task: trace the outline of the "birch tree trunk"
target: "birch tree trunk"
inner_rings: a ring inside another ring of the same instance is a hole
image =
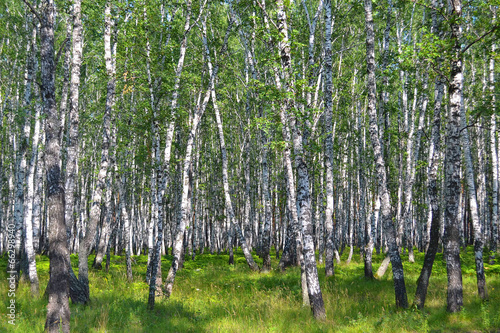
[[[146,36],[146,64],[148,84],[150,96],[150,106],[153,114],[152,125],[153,152],[151,181],[152,194],[151,198],[153,203],[151,224],[156,225],[157,235],[157,241],[153,246],[153,240],[151,237],[151,244],[148,244],[148,272],[157,269],[154,276],[155,279],[156,291],[153,292],[152,301],[148,299],[148,305],[151,310],[154,306],[154,292],[161,294],[161,285],[162,281],[161,274],[161,245],[163,241],[163,223],[164,215],[163,206],[164,188],[162,187],[163,167],[161,159],[160,144],[160,129],[157,112],[158,100],[155,104],[155,96],[153,88],[151,69],[151,59],[150,55],[151,47],[149,40],[149,35]],[[147,33],[149,31],[146,7],[144,7],[143,15]],[[152,265],[157,265],[157,267],[152,269]],[[151,289],[149,298],[151,299]],[[145,276],[149,277],[148,273]]]
[[[481,229],[478,206],[477,202],[476,187],[474,179],[474,173],[468,128],[465,112],[465,106],[461,105],[460,113],[461,139],[461,145],[464,156],[465,164],[465,169],[469,201],[469,205],[474,233],[474,246],[476,270],[477,284],[479,297],[483,300],[487,298],[487,293],[485,276],[483,256],[484,237]],[[494,153],[491,159],[495,158]]]
[[[124,231],[124,241],[126,260],[126,269],[127,279],[130,283],[133,279],[131,264],[131,250],[130,252],[131,247],[129,234],[131,229],[129,215],[127,211],[127,204],[126,181],[126,174],[124,173],[120,182],[119,183],[120,201],[119,205],[120,213],[120,219],[122,220]]]
[[[69,268],[70,264],[64,213],[64,189],[61,185],[60,173],[61,150],[59,142],[59,137],[61,129],[56,106],[55,95],[54,33],[55,6],[53,0],[45,0],[41,5],[42,12],[40,36],[41,46],[40,52],[41,60],[41,78],[42,82],[41,89],[46,120],[45,131],[46,135],[45,154],[45,163],[47,182],[47,207],[50,224],[49,241],[50,277],[49,284],[47,288],[49,297],[45,327],[48,332],[70,332],[69,285]]]
[[[268,149],[267,148],[267,136],[264,130],[261,131],[262,149],[261,163],[262,167],[262,180],[263,206],[264,223],[262,233],[260,239],[260,255],[263,259],[262,272],[269,272],[271,269],[270,248],[271,244],[271,202],[269,184],[269,168],[267,156]]]
[[[315,257],[311,218],[311,206],[309,190],[309,176],[302,145],[302,134],[299,133],[299,124],[296,123],[295,116],[289,114],[292,101],[287,97],[282,102],[280,108],[280,116],[283,127],[283,135],[285,142],[290,142],[289,133],[287,127],[290,119],[290,126],[293,131],[293,144],[296,157],[296,164],[298,175],[297,186],[298,184],[297,201],[299,212],[299,218],[302,229],[304,263],[310,304],[313,314],[316,319],[322,319],[326,318],[323,299],[319,283]],[[291,72],[291,63],[290,44],[288,38],[287,16],[286,15],[284,1],[278,0],[277,25],[281,38],[278,44],[281,60],[281,65],[283,73],[283,80],[285,87],[284,91],[288,94],[292,93]],[[288,149],[285,159],[289,180],[293,178],[290,154]],[[294,193],[290,193],[292,198],[295,199]],[[295,207],[294,202],[292,202],[292,211]],[[294,188],[290,186],[290,190],[294,192]]]
[[[37,161],[37,156],[40,133],[40,108],[38,103],[35,103],[34,108],[36,109],[35,120],[35,124],[32,142],[32,156],[29,164],[26,191],[26,195],[24,199],[24,226],[25,230],[24,249],[26,254],[28,267],[28,275],[31,287],[31,294],[36,297],[39,293],[39,284],[36,266],[35,251],[33,244],[33,208],[34,186],[35,169]],[[31,108],[31,89],[37,96],[38,88],[36,85],[32,88],[33,79],[37,72],[38,62],[36,58],[36,25],[32,30],[32,36],[29,49],[29,53],[26,88],[25,95],[25,105],[26,109]],[[28,140],[30,132],[31,117],[26,114],[24,134],[26,147],[28,144]]]
[[[216,78],[214,78],[214,82],[211,91],[211,96],[216,118],[220,143],[222,158],[222,177],[225,201],[226,208],[230,221],[231,229],[235,228],[236,233],[240,241],[243,252],[248,265],[253,271],[258,271],[258,266],[254,261],[246,240],[238,223],[235,223],[235,216],[229,190],[228,163],[222,121],[219,110],[216,97],[215,84]],[[209,70],[209,74],[212,75],[212,65],[210,59],[209,51],[206,39],[204,39],[206,54]],[[232,248],[232,243],[228,245]],[[269,269],[270,267],[270,260],[269,262]]]
[[[326,132],[325,145],[326,199],[325,221],[326,233],[326,247],[325,270],[326,276],[334,276],[334,265],[333,260],[334,256],[333,211],[334,202],[333,195],[333,188],[334,184],[333,173],[333,128],[332,124],[333,118],[333,107],[332,96],[333,92],[332,79],[332,61],[331,38],[332,15],[331,10],[331,0],[324,0],[325,16],[325,40],[324,44],[325,56],[324,72],[325,70],[324,97],[325,112],[324,115]]]
[[[69,99],[69,124],[66,147],[67,154],[66,167],[65,196],[65,218],[67,226],[71,227],[75,218],[74,209],[75,178],[77,169],[78,151],[79,119],[79,97],[80,75],[80,70],[82,59],[82,50],[83,46],[82,33],[81,10],[81,0],[73,0],[73,21],[72,44],[72,57]]]
[[[111,3],[107,2],[105,10],[105,24],[104,41],[106,70],[108,76],[106,106],[103,119],[101,153],[101,163],[96,182],[96,186],[92,195],[92,205],[90,210],[90,214],[84,240],[80,243],[79,252],[79,281],[83,286],[84,298],[86,304],[90,299],[88,273],[88,256],[91,250],[95,237],[97,225],[99,223],[101,212],[101,206],[102,196],[105,189],[109,163],[110,116],[115,102],[115,64],[112,56],[111,33],[114,24],[111,15]]]
[[[438,76],[435,81],[434,113],[432,125],[431,140],[429,151],[429,160],[428,191],[430,206],[430,215],[431,215],[429,244],[427,248],[422,269],[419,277],[417,281],[417,288],[414,301],[414,305],[421,310],[424,306],[429,282],[436,253],[437,253],[440,233],[440,222],[441,212],[438,191],[438,171],[441,147],[441,114],[442,100],[444,89],[444,78]],[[441,30],[439,27],[441,20],[436,11],[437,10],[433,10],[431,15],[433,24],[431,32],[441,37]],[[441,7],[441,0],[433,0],[432,6],[436,8]]]
[[[163,165],[159,165],[157,169],[157,176],[160,180],[157,182],[158,190],[157,194],[158,208],[160,211],[168,181],[168,174],[170,162],[171,152],[175,128],[175,121],[177,109],[181,76],[187,48],[187,42],[189,33],[192,27],[190,26],[191,14],[191,0],[187,0],[186,3],[187,8],[185,13],[186,19],[184,26],[184,33],[180,45],[180,53],[175,73],[175,78],[174,87],[172,95],[171,108],[171,119],[167,127],[166,140]],[[151,275],[154,279],[154,284],[150,282],[150,294],[148,303],[151,310],[154,306],[154,293],[152,294],[151,287],[156,288],[156,283],[158,270],[161,261],[159,256],[155,259],[150,250],[148,253],[148,261],[147,278],[151,277],[149,271],[156,273]],[[151,259],[158,260],[157,263],[153,262],[151,266],[149,262]],[[162,218],[162,212],[158,211],[159,218]],[[158,252],[161,248],[155,248],[153,252]],[[150,270],[156,265],[156,269]],[[160,243],[162,240],[160,237]]]
[[[38,163],[38,147],[40,139],[40,113],[41,109],[39,105],[36,105],[35,124],[32,145],[32,156],[30,161],[28,178],[27,181],[27,209],[25,209],[25,228],[26,232],[25,249],[27,256],[29,268],[29,275],[31,286],[31,293],[35,296],[39,294],[39,284],[36,266],[35,253],[36,249],[34,245],[33,212],[35,208],[34,206],[35,188],[35,170]]]
[[[364,3],[365,14],[367,65],[368,78],[367,83],[368,87],[368,102],[369,130],[373,148],[376,167],[376,171],[379,183],[379,187],[381,203],[381,216],[385,234],[388,245],[392,267],[396,301],[396,307],[408,308],[408,304],[404,276],[403,267],[396,242],[396,234],[392,219],[390,198],[387,186],[387,177],[384,159],[380,141],[377,119],[376,104],[375,58],[374,41],[374,26],[372,12],[372,0],[365,0]]]
[[[186,228],[189,224],[189,220],[190,214],[189,210],[190,206],[190,188],[189,175],[191,167],[194,143],[197,129],[199,123],[208,103],[210,96],[211,88],[210,86],[204,96],[203,101],[199,101],[190,122],[191,126],[187,143],[187,146],[182,169],[182,190],[181,205],[178,218],[179,220],[176,230],[172,251],[173,259],[164,287],[165,291],[165,295],[168,299],[172,293],[174,283],[177,270],[179,269],[183,250],[184,233]],[[210,79],[210,85],[212,84],[213,76]],[[216,69],[214,69],[214,74],[216,73]]]
[[[359,202],[359,213],[360,234],[364,236],[364,243],[360,244],[364,260],[364,277],[371,280],[374,279],[372,265],[372,257],[374,245],[372,235],[372,227],[370,219],[366,217],[366,210],[365,206],[366,198],[366,190],[365,177],[363,168],[364,164],[363,133],[361,124],[362,120],[361,115],[361,106],[358,105],[358,146],[358,159],[357,161],[358,165],[359,193],[360,191]]]
[[[489,62],[489,88],[492,100],[491,102],[492,108],[490,136],[492,167],[492,200],[491,235],[490,249],[491,253],[490,260],[490,264],[495,264],[495,254],[497,251],[499,237],[498,232],[498,222],[499,220],[498,213],[499,175],[499,168],[497,144],[495,100],[495,59],[492,55]],[[491,8],[493,12],[493,22],[496,23],[496,8],[492,6]],[[493,41],[491,54],[495,54],[496,45]],[[478,289],[479,287],[479,279],[478,281]]]
[[[462,9],[461,0],[456,0],[452,2],[451,13],[451,39],[454,44],[452,54],[450,77],[448,89],[449,94],[450,112],[448,124],[446,131],[446,145],[445,180],[444,188],[445,196],[445,216],[444,255],[446,262],[448,281],[447,311],[452,312],[456,312],[460,311],[463,304],[462,273],[461,271],[459,233],[458,226],[460,222],[458,219],[458,204],[461,190],[460,179],[460,119],[463,75],[462,72],[462,57],[460,39],[462,34],[459,22],[462,14]]]
[[[14,224],[15,222],[14,241],[15,268],[10,271],[16,271],[16,288],[20,278],[21,270],[23,274],[28,273],[26,267],[22,267],[25,262],[24,257],[24,249],[22,245],[24,244],[24,227],[26,204],[25,191],[24,184],[26,180],[27,159],[26,157],[30,139],[31,121],[30,117],[31,115],[32,86],[36,75],[35,68],[35,56],[34,51],[31,46],[33,42],[28,39],[26,50],[27,56],[26,63],[27,63],[24,75],[24,87],[25,85],[24,97],[20,109],[18,104],[14,107],[19,108],[18,112],[21,114],[20,119],[25,121],[19,123],[20,131],[18,140],[13,146],[13,154],[15,151],[15,166],[14,170],[15,175],[14,204]],[[36,26],[31,34],[31,38],[36,40]],[[16,100],[19,100],[19,88],[16,88]]]

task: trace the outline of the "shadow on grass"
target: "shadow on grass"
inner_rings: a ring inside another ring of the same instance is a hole
[[[443,332],[488,331],[498,330],[500,325],[500,280],[498,274],[492,273],[487,276],[490,301],[485,304],[478,300],[475,285],[475,274],[465,273],[464,280],[465,304],[462,313],[450,315],[446,311],[446,275],[441,274],[443,263],[438,260],[430,284],[426,307],[423,311],[394,309],[394,293],[391,270],[380,280],[366,280],[363,276],[363,265],[356,253],[350,266],[343,263],[335,266],[336,276],[325,278],[323,265],[319,265],[318,270],[328,319],[322,323],[314,320],[308,307],[302,307],[300,268],[292,267],[282,274],[277,269],[265,274],[249,271],[240,251],[235,251],[235,266],[228,266],[228,255],[201,255],[194,260],[186,259],[183,269],[178,272],[173,295],[170,300],[159,298],[153,311],[147,309],[148,286],[145,282],[147,256],[136,257],[133,265],[134,283],[127,282],[124,271],[124,257],[112,256],[110,272],[90,270],[92,304],[85,306],[71,305],[71,320],[72,332],[285,332],[412,332],[439,331]],[[22,284],[19,293],[19,325],[12,329],[3,319],[0,325],[0,332],[39,332],[43,330],[46,303],[44,299],[33,300],[29,297],[29,284]],[[417,254],[415,264],[405,262],[405,275],[409,303],[413,301],[415,286],[423,257]],[[4,281],[6,264],[2,259],[0,266],[1,315],[4,319],[6,285]],[[42,286],[46,285],[48,278],[48,259],[42,257],[39,261],[39,274]],[[171,256],[164,256],[162,260],[162,272],[165,279],[171,262]],[[379,267],[384,255],[374,256],[374,271]],[[466,270],[472,265],[471,258],[466,258],[464,266]],[[273,257],[273,267],[277,267],[277,260]],[[73,257],[72,262],[74,267],[77,258]]]

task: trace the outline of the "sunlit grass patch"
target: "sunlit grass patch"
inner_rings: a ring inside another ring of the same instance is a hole
[[[358,251],[354,251],[353,260],[349,265],[345,264],[348,253],[348,247],[342,255],[343,262],[335,267],[335,276],[325,280],[324,265],[319,266],[320,281],[328,319],[319,322],[313,319],[310,309],[302,306],[300,278],[300,268],[292,267],[281,273],[277,268],[278,261],[272,256],[274,270],[265,274],[250,271],[240,250],[235,252],[235,266],[228,266],[228,254],[206,254],[196,256],[196,260],[186,259],[183,269],[178,272],[171,299],[158,298],[153,312],[147,309],[148,286],[145,280],[147,256],[134,256],[132,266],[134,277],[133,282],[127,282],[124,256],[111,256],[110,271],[90,269],[91,303],[87,306],[71,305],[71,324],[72,332],[310,332],[429,332],[433,331],[450,332],[490,332],[500,329],[500,273],[496,271],[498,265],[485,265],[490,301],[482,302],[477,295],[475,269],[472,248],[462,258],[464,290],[464,310],[457,314],[447,314],[446,309],[446,268],[442,260],[442,254],[438,254],[430,282],[425,308],[422,312],[415,309],[399,310],[394,307],[395,300],[390,267],[384,276],[378,280],[366,280],[363,276],[363,264]],[[47,300],[43,297],[33,298],[30,294],[28,282],[21,282],[17,291],[18,309],[16,324],[13,328],[4,320],[0,323],[0,332],[42,332],[44,327]],[[415,253],[416,263],[408,263],[407,254],[403,256],[408,297],[411,305],[424,254]],[[44,256],[37,256],[42,296],[48,283],[49,260]],[[7,295],[6,262],[4,257],[0,262],[0,295]],[[166,277],[172,258],[166,255],[162,260],[162,275]],[[4,318],[8,298],[1,296],[0,301],[0,315]],[[378,268],[385,255],[374,255],[374,271]],[[72,254],[72,267],[78,275],[78,257]],[[93,261],[93,255],[89,260],[90,266]]]

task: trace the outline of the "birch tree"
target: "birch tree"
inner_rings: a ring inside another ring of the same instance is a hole
[[[115,101],[115,60],[112,56],[111,36],[114,23],[111,13],[111,3],[107,2],[105,9],[104,52],[105,61],[108,78],[106,103],[103,120],[102,131],[101,158],[99,171],[96,182],[96,187],[92,195],[92,206],[90,211],[90,215],[86,230],[85,237],[79,247],[79,274],[78,278],[83,288],[84,302],[87,303],[90,299],[88,272],[88,256],[93,244],[97,226],[101,215],[101,202],[103,193],[106,189],[106,178],[108,173],[109,159],[110,120]]]
[[[408,304],[404,276],[403,267],[396,242],[396,234],[392,219],[390,198],[387,186],[387,177],[384,159],[381,146],[377,119],[378,120],[376,108],[376,93],[375,70],[374,27],[372,12],[372,0],[364,0],[366,38],[366,52],[367,70],[368,106],[367,111],[369,118],[369,130],[372,143],[381,202],[381,217],[387,242],[389,249],[389,254],[392,266],[396,303],[397,307],[407,308]]]
[[[460,311],[463,305],[463,293],[459,243],[459,233],[458,226],[460,222],[458,219],[458,204],[460,193],[460,127],[461,97],[463,85],[462,62],[462,52],[460,42],[461,34],[460,18],[462,14],[462,5],[461,0],[455,0],[451,5],[450,21],[451,35],[451,40],[453,46],[450,63],[450,77],[448,86],[450,114],[446,131],[445,154],[446,158],[445,165],[445,181],[444,185],[445,205],[445,236],[444,243],[446,264],[448,280],[447,309],[450,312],[456,312]]]
[[[69,285],[69,269],[70,265],[64,211],[64,189],[61,183],[60,174],[61,150],[59,142],[59,136],[61,129],[55,101],[55,74],[54,51],[54,32],[55,6],[53,0],[45,0],[41,5],[41,23],[40,38],[41,46],[40,50],[42,82],[41,89],[43,100],[43,110],[46,120],[45,131],[46,135],[45,148],[45,164],[47,183],[47,206],[50,224],[49,242],[50,256],[50,278],[48,288],[48,300],[45,328],[48,332],[70,332]]]

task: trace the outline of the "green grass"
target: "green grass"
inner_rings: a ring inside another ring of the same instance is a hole
[[[177,276],[171,300],[158,299],[154,310],[150,311],[146,308],[148,291],[145,277],[147,256],[136,257],[133,264],[134,282],[128,284],[124,267],[124,257],[112,256],[110,272],[90,270],[91,304],[87,306],[71,305],[71,332],[306,332],[497,332],[500,328],[500,265],[486,265],[489,301],[481,303],[476,291],[473,251],[469,249],[462,257],[464,292],[464,310],[457,314],[447,314],[446,309],[446,271],[441,254],[437,255],[424,312],[415,309],[397,310],[394,305],[395,301],[390,269],[380,280],[368,281],[363,278],[363,266],[357,251],[350,265],[340,264],[335,267],[336,277],[325,279],[323,266],[319,266],[320,280],[327,313],[326,321],[319,322],[314,320],[309,308],[301,306],[299,268],[291,268],[284,273],[274,270],[266,274],[250,272],[240,251],[236,251],[236,264],[233,268],[227,265],[228,256],[207,254],[196,257],[195,261],[188,260]],[[0,332],[43,332],[47,301],[42,297],[37,299],[30,296],[29,283],[22,282],[17,290],[16,317],[15,327],[7,323],[6,308],[9,303],[6,269],[6,257],[0,259]],[[424,254],[416,254],[416,263],[411,265],[403,255],[407,290],[410,304],[413,299]],[[48,279],[49,262],[47,257],[36,257],[42,295],[45,290]],[[164,278],[170,265],[171,256],[162,258],[162,269]],[[383,259],[383,255],[374,255],[373,262],[375,271]],[[72,266],[77,270],[77,257],[72,255]],[[277,267],[277,261],[273,257],[273,267]],[[341,259],[346,259],[348,248]]]

